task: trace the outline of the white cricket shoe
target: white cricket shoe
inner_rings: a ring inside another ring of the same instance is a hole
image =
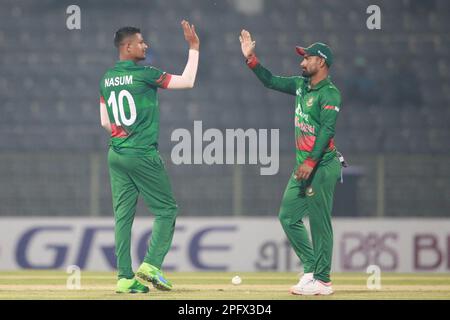
[[[325,283],[319,280],[315,279],[314,280],[310,282],[304,286],[299,290],[291,293],[294,293],[292,294],[307,295],[331,295],[333,292],[331,284],[331,282],[327,283]]]
[[[300,294],[298,293],[294,293],[300,291],[303,287],[314,280],[313,275],[313,273],[304,273],[302,277],[300,279],[298,283],[290,288],[289,292],[293,294]]]

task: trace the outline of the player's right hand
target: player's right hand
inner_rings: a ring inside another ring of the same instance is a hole
[[[243,29],[240,34],[239,38],[241,45],[241,49],[243,54],[245,58],[249,59],[250,57],[254,55],[254,51],[256,44],[256,42],[252,40],[251,35],[247,30]]]
[[[199,50],[200,41],[197,34],[196,35],[195,27],[194,25],[190,25],[188,21],[184,20],[183,19],[181,23],[183,30],[185,39],[188,43],[190,49]]]

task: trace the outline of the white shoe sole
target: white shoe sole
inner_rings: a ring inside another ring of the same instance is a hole
[[[322,295],[330,295],[334,293],[332,290],[328,291],[320,291],[306,292],[302,290],[296,290],[295,288],[291,288],[288,292],[294,295],[303,295],[307,296]]]

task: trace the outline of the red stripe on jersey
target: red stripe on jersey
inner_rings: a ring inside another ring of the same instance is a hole
[[[127,137],[128,135],[128,133],[120,126],[115,125],[117,124],[111,124],[112,133],[111,134],[112,137]]]
[[[259,59],[255,56],[257,55],[252,55],[246,62],[248,66],[250,69],[254,69],[259,63]]]
[[[156,82],[161,88],[165,89],[167,88],[172,77],[172,75],[167,73],[163,73],[160,77]]]
[[[297,149],[301,151],[303,151],[312,152],[315,143],[316,137],[314,136],[301,135],[301,136],[297,138],[296,145]],[[328,146],[328,150],[333,150],[335,147],[334,140],[332,137],[329,142]]]
[[[314,169],[317,163],[318,162],[310,158],[306,158],[308,159],[305,159],[304,164],[305,164],[310,167]]]
[[[313,149],[315,143],[316,137],[314,136],[301,135],[297,138],[296,142],[296,146],[298,150],[303,151],[311,152]]]
[[[334,140],[335,139],[331,138],[329,143],[328,146],[328,150],[333,150],[335,147]]]
[[[101,103],[105,104],[105,100],[102,95],[101,97],[100,95],[100,103]]]
[[[323,109],[332,110],[333,110],[337,111],[335,106],[324,106]]]

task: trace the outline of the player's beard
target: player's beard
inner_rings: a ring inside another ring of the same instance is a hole
[[[140,51],[142,52],[136,51],[135,54],[135,61],[142,61],[146,59],[146,51]]]
[[[305,77],[309,77],[307,78],[311,77],[317,73],[313,71],[309,71],[306,69],[305,68],[302,72],[302,76]]]
[[[146,59],[146,54],[144,53],[143,52],[142,56],[138,57],[137,58],[138,61],[142,61]]]

